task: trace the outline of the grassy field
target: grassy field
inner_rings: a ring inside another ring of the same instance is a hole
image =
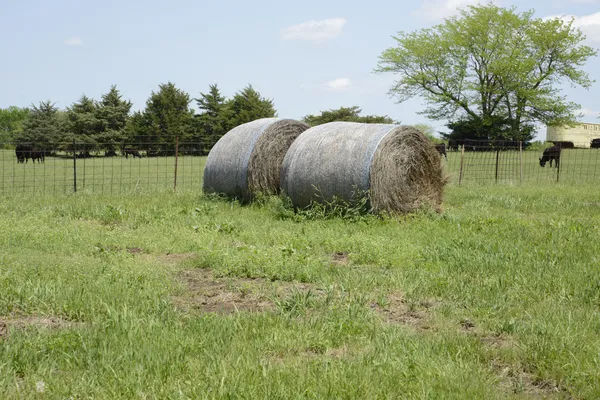
[[[295,215],[277,197],[249,207],[188,192],[120,195],[1,196],[0,201],[0,398],[98,399],[165,398],[593,398],[600,398],[600,260],[597,243],[600,232],[600,204],[597,186],[557,185],[513,187],[491,185],[479,188],[449,186],[443,214],[424,213],[394,220],[372,217],[330,218],[316,211]]]
[[[600,149],[563,149],[560,170],[548,166],[541,168],[538,161],[542,151],[524,151],[522,158],[518,151],[506,151],[498,153],[498,169],[496,174],[496,152],[466,152],[464,156],[462,184],[487,185],[496,183],[514,185],[544,184],[558,182],[568,184],[579,184],[600,183]],[[159,191],[174,187],[175,171],[175,157],[112,158],[98,157],[89,159],[77,159],[76,178],[78,191],[102,194],[123,194]],[[0,150],[0,193],[9,194],[32,193],[70,193],[74,191],[74,173],[73,160],[68,158],[47,157],[44,164],[18,164],[13,150]],[[179,190],[196,190],[200,187],[202,170],[207,157],[181,156],[178,161],[177,186]],[[448,152],[448,159],[442,161],[453,185],[459,183],[461,156],[459,152]]]

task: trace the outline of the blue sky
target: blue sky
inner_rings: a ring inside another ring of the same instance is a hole
[[[399,31],[410,31],[430,26],[456,13],[456,9],[478,1],[474,0],[368,1],[307,0],[296,2],[255,0],[213,2],[185,0],[106,0],[101,2],[62,0],[4,0],[0,18],[0,109],[11,105],[26,106],[49,98],[62,108],[68,106],[84,94],[97,98],[115,83],[123,95],[134,103],[134,109],[142,109],[150,93],[161,83],[171,81],[194,97],[207,90],[210,83],[218,83],[224,94],[230,96],[250,82],[264,96],[274,99],[280,117],[297,118],[326,109],[357,105],[367,114],[385,114],[406,124],[425,122],[444,130],[443,123],[431,121],[417,114],[423,107],[419,98],[398,105],[387,93],[395,76],[373,74],[379,53],[395,44],[391,36]],[[600,0],[532,0],[515,2],[495,1],[502,6],[516,5],[520,11],[533,8],[539,17],[570,15],[588,36],[587,44],[600,48]],[[585,68],[597,82],[590,91],[565,87],[565,95],[581,104],[586,122],[596,122],[600,112],[600,58],[594,58]]]

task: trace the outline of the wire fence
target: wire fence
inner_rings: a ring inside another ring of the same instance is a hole
[[[556,182],[577,184],[600,182],[600,148],[584,148],[585,144],[581,144],[570,147],[555,146],[547,149],[536,149],[526,148],[522,142],[487,141],[483,142],[464,143],[457,146],[445,146],[445,155],[441,154],[443,164],[452,184],[488,184],[492,183],[505,184],[527,184]]]
[[[0,194],[29,193],[62,193],[85,192],[105,194],[170,190],[200,190],[205,159],[201,144],[197,142],[180,141],[176,136],[172,138],[161,138],[161,143],[152,140],[144,140],[125,145],[112,143],[88,143],[74,141],[57,143],[50,148],[29,143],[22,143],[16,146],[0,143]]]
[[[202,175],[207,153],[200,142],[180,141],[177,137],[162,138],[160,143],[150,138],[127,144],[103,143],[64,142],[49,148],[27,143],[17,145],[0,143],[0,194],[5,195],[21,193],[62,193],[85,192],[105,194],[159,191],[164,190],[188,190],[199,191],[202,186]],[[574,184],[600,182],[600,148],[560,148],[558,153],[542,149],[528,149],[519,142],[487,142],[467,143],[438,146],[442,163],[451,183],[457,185],[480,184],[528,184],[557,182]]]

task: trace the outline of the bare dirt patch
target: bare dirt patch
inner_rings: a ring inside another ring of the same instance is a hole
[[[331,258],[331,262],[336,265],[348,265],[350,261],[348,252],[337,252],[333,254]]]
[[[167,264],[178,264],[182,262],[190,259],[196,256],[196,254],[194,253],[166,253],[168,254],[161,255],[157,257],[158,261]]]
[[[26,329],[31,327],[47,329],[66,329],[80,326],[83,325],[79,322],[68,321],[54,316],[31,316],[12,315],[8,316],[0,316],[0,339],[8,336],[10,331],[14,329]]]
[[[307,291],[312,289],[312,285],[308,284],[285,282],[273,282],[266,279],[258,278],[254,279],[248,278],[222,277],[216,277],[211,269],[195,269],[178,272],[178,278],[186,288],[185,292],[178,296],[173,297],[176,307],[184,311],[190,312],[197,311],[209,313],[230,314],[240,311],[257,312],[269,311],[275,308],[274,299],[284,297],[294,290]]]
[[[414,303],[409,304],[401,294],[393,293],[388,295],[384,304],[372,304],[372,306],[385,322],[392,324],[400,324],[410,326],[420,330],[427,330],[431,328],[429,323],[428,312],[430,308],[434,307],[435,303],[431,301],[422,301],[416,304]]]
[[[126,250],[128,253],[133,254],[140,254],[146,252],[142,249],[137,247],[127,247]]]
[[[560,393],[567,395],[567,391],[555,382],[551,381],[537,379],[534,374],[528,371],[521,365],[511,365],[495,359],[492,363],[492,368],[496,371],[500,378],[501,384],[505,391],[517,394],[525,394],[537,397],[544,397]]]

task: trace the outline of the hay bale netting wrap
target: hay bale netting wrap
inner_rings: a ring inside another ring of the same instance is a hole
[[[243,201],[251,201],[258,193],[271,194],[279,193],[280,172],[281,164],[286,153],[293,141],[310,126],[292,119],[264,118],[240,125],[227,132],[213,147],[208,156],[204,171],[203,187],[204,193],[216,193],[239,199]]]
[[[355,205],[357,192],[367,193],[372,212],[405,213],[412,212],[422,206],[434,207],[437,211],[441,209],[443,190],[446,182],[439,155],[430,140],[415,127],[383,124],[363,124],[347,122],[333,122],[311,128],[298,137],[286,154],[282,167],[281,178],[281,188],[290,198],[294,207],[303,208],[313,202],[332,201],[335,197]]]

